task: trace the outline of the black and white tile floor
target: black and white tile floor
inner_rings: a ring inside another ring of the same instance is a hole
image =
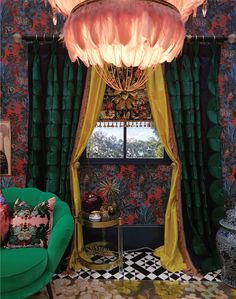
[[[160,264],[160,260],[152,254],[152,251],[140,251],[124,252],[123,257],[123,271],[119,272],[119,268],[117,267],[111,270],[107,271],[96,271],[84,268],[76,272],[66,273],[57,274],[55,278],[63,278],[94,279],[113,279],[136,280],[160,280],[167,281],[165,280],[188,281],[199,281],[199,280],[219,282],[221,281],[220,276],[220,270],[206,274],[203,278],[193,277],[186,274],[182,272],[174,272],[176,273],[169,272],[162,268]]]

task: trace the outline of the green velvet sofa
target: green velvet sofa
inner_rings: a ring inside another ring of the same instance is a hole
[[[2,190],[3,195],[12,209],[15,201],[18,197],[26,202],[31,206],[35,206],[39,203],[47,200],[52,197],[56,198],[53,214],[53,225],[48,247],[47,249],[43,248],[23,248],[11,249],[1,247],[0,251],[1,273],[0,287],[1,291],[0,299],[17,299],[26,298],[47,286],[50,299],[52,296],[50,287],[50,282],[61,259],[68,245],[73,233],[74,224],[72,215],[68,205],[52,193],[43,192],[35,188],[6,188]]]

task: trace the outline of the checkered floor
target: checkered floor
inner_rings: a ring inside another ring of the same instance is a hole
[[[201,279],[197,277],[192,277],[182,272],[177,272],[173,273],[167,271],[161,267],[159,259],[157,257],[153,256],[152,251],[134,251],[132,252],[124,252],[123,259],[123,271],[119,273],[119,268],[117,267],[111,270],[107,271],[96,271],[84,268],[79,271],[70,273],[71,274],[65,273],[57,274],[55,278],[66,278],[91,279],[110,279],[141,280],[164,280],[191,281],[200,280],[220,282],[220,270],[215,272],[211,272],[206,275]]]

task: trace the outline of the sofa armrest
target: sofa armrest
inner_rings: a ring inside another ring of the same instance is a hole
[[[73,217],[69,214],[66,214],[59,219],[53,229],[51,233],[47,250],[48,254],[48,271],[54,273],[67,247],[71,238],[73,233],[74,227]]]

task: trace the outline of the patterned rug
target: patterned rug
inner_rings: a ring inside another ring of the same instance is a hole
[[[211,272],[200,278],[190,276],[182,272],[169,272],[162,268],[160,262],[159,258],[155,257],[150,249],[140,250],[141,251],[124,252],[123,259],[123,271],[119,271],[118,267],[108,271],[96,271],[85,268],[78,271],[68,271],[55,275],[53,280],[52,287],[55,299],[76,299],[80,298],[85,299],[203,299],[236,299],[236,289],[233,289],[221,283],[220,276],[220,270],[215,272]],[[48,298],[46,288],[39,293],[29,298],[31,299],[44,299]]]
[[[55,279],[52,284],[53,293],[55,299],[135,299],[236,299],[236,290],[228,287],[221,283],[205,281],[182,282],[174,281],[167,281],[135,280],[101,280],[95,279],[91,280],[71,279]],[[48,298],[46,290],[43,291],[29,298],[31,299],[44,299]]]

